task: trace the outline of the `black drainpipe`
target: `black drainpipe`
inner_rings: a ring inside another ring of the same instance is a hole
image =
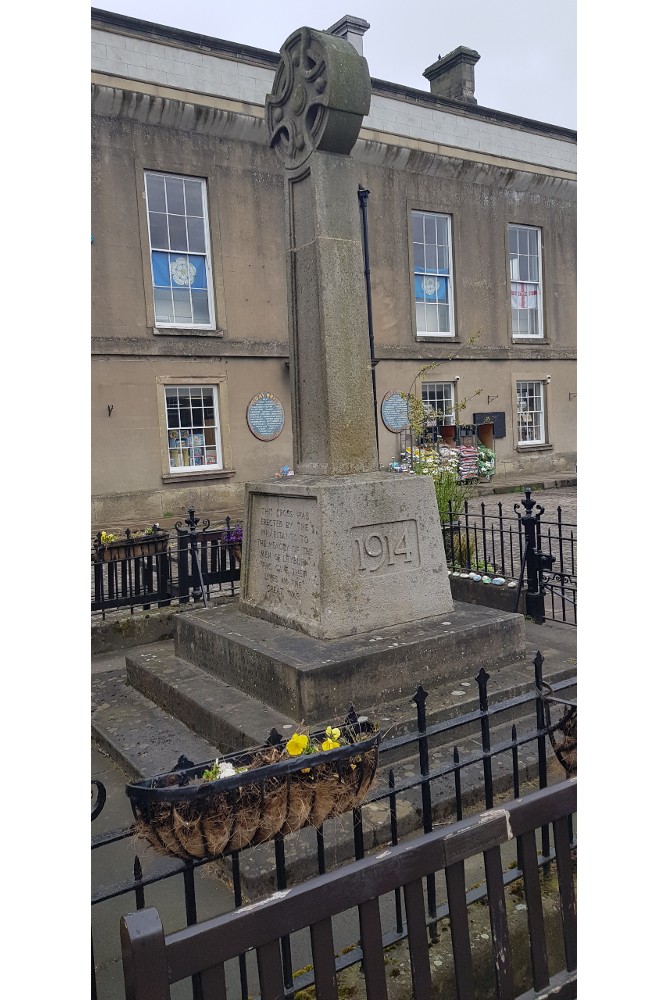
[[[368,236],[367,209],[368,198],[370,191],[359,184],[358,195],[362,218],[364,269],[366,288],[367,307],[370,347],[370,355],[374,411],[376,444],[379,467],[379,437],[376,382],[375,370],[377,362],[375,358],[370,275],[370,270]]]

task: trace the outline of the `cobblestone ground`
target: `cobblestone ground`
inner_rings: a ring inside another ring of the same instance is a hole
[[[531,498],[544,507],[545,512],[542,516],[545,521],[556,521],[558,506],[562,511],[562,521],[568,524],[577,525],[577,487],[573,486],[560,489],[548,489],[531,492]],[[486,514],[498,514],[498,502],[502,502],[503,515],[512,513],[515,503],[520,503],[524,496],[523,492],[488,495],[480,497],[474,497],[469,500],[469,511],[481,511],[480,503],[484,502]]]

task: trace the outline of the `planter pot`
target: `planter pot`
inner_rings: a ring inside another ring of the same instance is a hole
[[[94,545],[93,560],[108,562],[126,560],[143,556],[155,555],[166,550],[168,545],[169,533],[165,532],[140,537],[118,540],[97,545]]]
[[[319,827],[322,823],[359,805],[368,792],[376,774],[380,735],[379,731],[371,736],[358,736],[351,742],[333,750],[283,759],[284,741],[277,746],[231,754],[218,759],[249,770],[213,781],[201,781],[202,774],[214,762],[209,762],[126,785],[135,818],[135,832],[159,853],[186,859],[198,859],[241,849],[270,840],[278,833],[291,833],[308,826]],[[324,740],[325,733],[314,733],[315,739]]]

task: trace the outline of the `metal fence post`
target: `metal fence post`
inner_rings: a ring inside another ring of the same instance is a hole
[[[418,730],[420,734],[418,742],[421,780],[422,818],[424,834],[432,831],[432,807],[429,769],[428,739],[425,734],[426,730],[426,723],[425,702],[428,694],[420,684],[412,699],[417,708]],[[435,878],[432,874],[426,876],[428,912],[431,918],[435,918],[437,911]],[[429,934],[432,942],[439,940],[436,923],[430,923]]]
[[[539,519],[544,512],[544,508],[531,498],[531,488],[525,488],[525,499],[520,502],[525,509],[525,513],[520,518],[524,528],[524,552],[527,588],[526,599],[526,613],[535,623],[543,624],[545,620],[544,605],[544,596],[541,585],[540,572],[540,554],[538,550],[538,539]],[[515,512],[520,513],[519,504],[514,504]],[[537,513],[533,514],[534,507],[538,508]]]

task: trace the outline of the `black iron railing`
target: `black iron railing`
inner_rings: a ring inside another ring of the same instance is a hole
[[[443,542],[450,570],[499,577],[518,582],[516,609],[522,588],[526,590],[526,612],[534,621],[541,622],[548,618],[576,625],[577,567],[577,545],[576,524],[565,522],[561,506],[557,507],[555,520],[543,520],[544,508],[531,499],[531,489],[525,489],[525,495],[520,504],[515,503],[510,514],[500,501],[496,504],[497,512],[482,501],[479,505],[464,501],[460,514],[454,511],[450,500],[448,515],[442,523]]]
[[[130,611],[201,601],[206,605],[209,598],[223,594],[234,597],[238,591],[242,546],[241,529],[226,516],[224,526],[211,529],[209,519],[196,518],[194,508],[190,508],[185,522],[177,522],[173,533],[155,530],[144,537],[136,538],[128,528],[123,539],[110,545],[104,543],[102,533],[98,533],[92,544],[91,593],[91,611],[103,618],[111,611]]]
[[[501,702],[490,703],[488,687],[489,675],[482,668],[476,677],[479,708],[450,720],[429,725],[426,712],[427,693],[420,685],[414,695],[418,728],[382,739],[378,783],[362,806],[352,810],[349,860],[364,858],[369,825],[376,824],[375,843],[399,844],[400,803],[411,804],[422,831],[428,833],[437,823],[459,821],[482,801],[490,809],[503,797],[518,798],[532,780],[541,788],[548,786],[550,774],[547,746],[550,732],[558,726],[558,720],[547,724],[544,701],[543,658],[538,652],[534,662],[535,690]],[[300,868],[287,852],[298,836],[302,856],[306,837],[298,834],[276,836],[273,843],[198,861],[166,860],[157,873],[145,877],[138,856],[130,875],[113,884],[93,888],[93,938],[95,934],[95,909],[119,897],[127,897],[127,911],[150,906],[150,887],[170,879],[181,879],[187,926],[197,922],[195,869],[208,865],[218,866],[222,857],[228,866],[235,907],[243,904],[242,856],[250,865],[254,857],[275,873],[273,890],[283,890],[306,874],[324,874],[331,863],[332,852],[339,864],[346,853],[339,833],[328,823],[316,830],[312,856]],[[289,936],[281,941],[286,995],[290,997],[313,983],[312,971],[294,976]],[[427,879],[427,922],[432,938],[447,907],[433,875]],[[404,914],[398,891],[391,921],[382,928],[385,947],[406,937]],[[130,839],[134,834],[130,826],[92,837],[94,852]],[[540,865],[548,866],[555,857],[548,825],[542,828]],[[251,995],[245,955],[238,957],[239,996],[246,1000]],[[361,961],[362,955],[355,942],[337,958],[337,968],[346,968]],[[386,807],[385,835],[377,834],[377,815],[371,820],[369,810],[380,803]],[[575,681],[565,679],[548,687],[552,699],[573,686]],[[508,883],[521,876],[521,857],[516,855],[517,868],[509,868],[503,876]],[[201,1000],[200,984],[195,976],[192,985],[192,1000]],[[479,887],[467,893],[469,902],[485,897]],[[96,995],[95,962],[93,955],[93,999]],[[97,784],[95,794],[98,807],[101,792]],[[272,859],[256,853],[271,851]],[[557,767],[556,781],[564,773]]]
[[[388,966],[383,941],[381,899],[393,893],[404,897],[411,979],[414,1000],[432,1000],[436,978],[430,965],[434,954],[448,956],[459,998],[479,996],[481,957],[470,932],[465,863],[483,863],[492,944],[486,986],[495,985],[494,996],[507,1000],[530,996],[558,996],[568,1000],[577,996],[576,902],[575,868],[568,828],[576,809],[576,780],[536,792],[491,813],[478,815],[354,863],[340,871],[324,874],[256,906],[218,916],[195,927],[166,934],[156,907],[130,914],[120,922],[127,1000],[171,1000],[171,985],[198,975],[203,1000],[229,996],[225,967],[242,955],[255,954],[258,984],[262,997],[285,998],[291,991],[284,989],[285,958],[279,935],[289,931],[310,931],[310,963],[318,998],[332,1000],[339,997],[333,918],[357,907],[366,997],[387,997]],[[549,960],[535,834],[538,824],[553,824],[561,923],[562,954],[555,969]],[[516,838],[523,858],[521,874],[529,935],[512,940],[501,849]],[[422,882],[444,875],[446,889],[443,915],[437,919],[447,918],[450,943],[430,953]],[[530,958],[530,974],[522,968]]]

